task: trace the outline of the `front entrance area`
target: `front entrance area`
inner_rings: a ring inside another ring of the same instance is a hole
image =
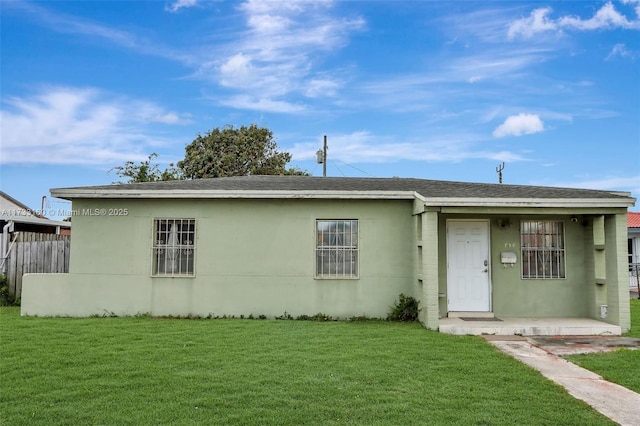
[[[489,220],[447,220],[447,284],[448,312],[491,312],[491,306],[489,233]]]

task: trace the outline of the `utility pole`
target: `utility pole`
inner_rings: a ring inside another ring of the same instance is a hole
[[[316,153],[317,159],[317,163],[319,164],[323,164],[323,177],[326,177],[326,173],[327,153],[327,137],[328,136],[324,135],[324,140],[323,149],[317,151]]]
[[[326,177],[327,161],[327,137],[328,136],[324,135],[323,154],[323,160],[324,158],[323,167],[323,177]]]

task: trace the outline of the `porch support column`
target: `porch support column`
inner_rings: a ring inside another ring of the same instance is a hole
[[[618,214],[605,216],[605,222],[604,226],[605,236],[606,280],[607,299],[608,309],[608,317],[606,321],[620,326],[622,333],[629,332],[630,326],[629,279],[627,249],[627,216],[626,211]]]
[[[422,242],[421,258],[422,282],[421,306],[420,319],[424,326],[428,329],[437,330],[439,326],[439,305],[438,292],[439,288],[438,255],[438,211],[426,211],[421,214],[422,228],[421,242]]]

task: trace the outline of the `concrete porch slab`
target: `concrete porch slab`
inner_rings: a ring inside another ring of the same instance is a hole
[[[452,318],[440,318],[439,323],[439,332],[456,335],[513,335],[536,336],[621,336],[621,327],[589,318],[498,318],[502,321],[467,321],[454,317]]]
[[[448,315],[449,318],[454,318],[473,317],[480,318],[484,317],[485,318],[494,318],[494,313],[492,312],[449,312]]]

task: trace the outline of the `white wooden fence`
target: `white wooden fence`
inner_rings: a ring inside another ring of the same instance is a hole
[[[6,275],[9,294],[16,298],[21,297],[22,283],[22,276],[26,273],[65,273],[69,271],[70,235],[43,234],[39,233],[18,232],[10,244],[10,249],[6,263]]]

